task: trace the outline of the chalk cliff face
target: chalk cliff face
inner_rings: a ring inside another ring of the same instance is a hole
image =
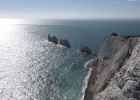
[[[140,37],[116,36],[112,36],[104,38],[104,40],[97,57],[92,61],[89,62],[88,66],[94,69],[93,70],[91,74],[92,75],[96,70],[96,75],[92,76],[90,76],[88,85],[85,95],[84,100],[140,100]],[[90,82],[93,81],[95,82]]]

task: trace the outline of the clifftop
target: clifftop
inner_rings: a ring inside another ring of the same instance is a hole
[[[104,38],[103,43],[101,47],[97,57],[92,61],[90,61],[87,66],[93,68],[91,75],[89,79],[88,86],[86,90],[84,100],[128,100],[131,98],[138,100],[140,99],[140,91],[139,89],[135,90],[137,86],[138,89],[140,84],[139,79],[140,81],[140,37],[122,36],[110,36]],[[128,85],[133,85],[133,89],[130,91],[129,87],[132,87]],[[132,75],[128,74],[130,72],[129,69],[131,69],[131,74]],[[133,69],[137,70],[139,70],[135,72]],[[132,63],[130,65],[130,62],[134,62]]]

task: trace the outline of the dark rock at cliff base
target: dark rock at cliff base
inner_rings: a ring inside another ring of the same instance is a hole
[[[140,99],[140,97],[139,99],[140,93],[137,91],[136,91],[132,93],[132,97],[138,100]]]
[[[52,42],[56,44],[58,44],[58,39],[54,36],[51,37],[49,33],[48,37],[48,41]]]
[[[91,54],[92,52],[92,51],[89,47],[85,46],[81,48],[81,52],[86,52],[84,53]]]
[[[66,47],[70,48],[70,44],[68,40],[64,39],[61,39],[60,42],[60,44]]]
[[[140,86],[136,86],[135,90],[138,91],[140,91]]]
[[[119,35],[115,32],[112,32],[111,36],[117,36]]]

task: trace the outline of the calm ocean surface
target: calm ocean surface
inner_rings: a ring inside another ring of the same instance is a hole
[[[68,21],[56,21],[49,23],[45,21],[41,21],[37,23],[33,23],[22,25],[1,25],[0,32],[0,100],[81,100],[84,93],[85,86],[86,82],[86,78],[89,73],[89,69],[85,68],[85,62],[93,58],[92,56],[88,55],[82,55],[79,50],[81,47],[86,45],[97,50],[98,50],[101,44],[104,37],[109,35],[113,32],[117,32],[120,35],[140,35],[140,20],[129,20],[131,21],[125,20],[109,21],[91,21],[87,20],[83,21],[77,20]],[[57,36],[58,40],[63,39],[68,39],[71,45],[70,49],[65,48],[59,45],[54,44],[47,41],[47,35],[49,34],[52,36]]]

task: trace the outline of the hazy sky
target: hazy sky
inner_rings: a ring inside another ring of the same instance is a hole
[[[40,18],[47,19],[45,18],[54,19],[64,18],[67,19],[74,19],[81,18],[79,19],[105,18],[140,18],[140,0],[0,0],[0,17],[3,18]]]

